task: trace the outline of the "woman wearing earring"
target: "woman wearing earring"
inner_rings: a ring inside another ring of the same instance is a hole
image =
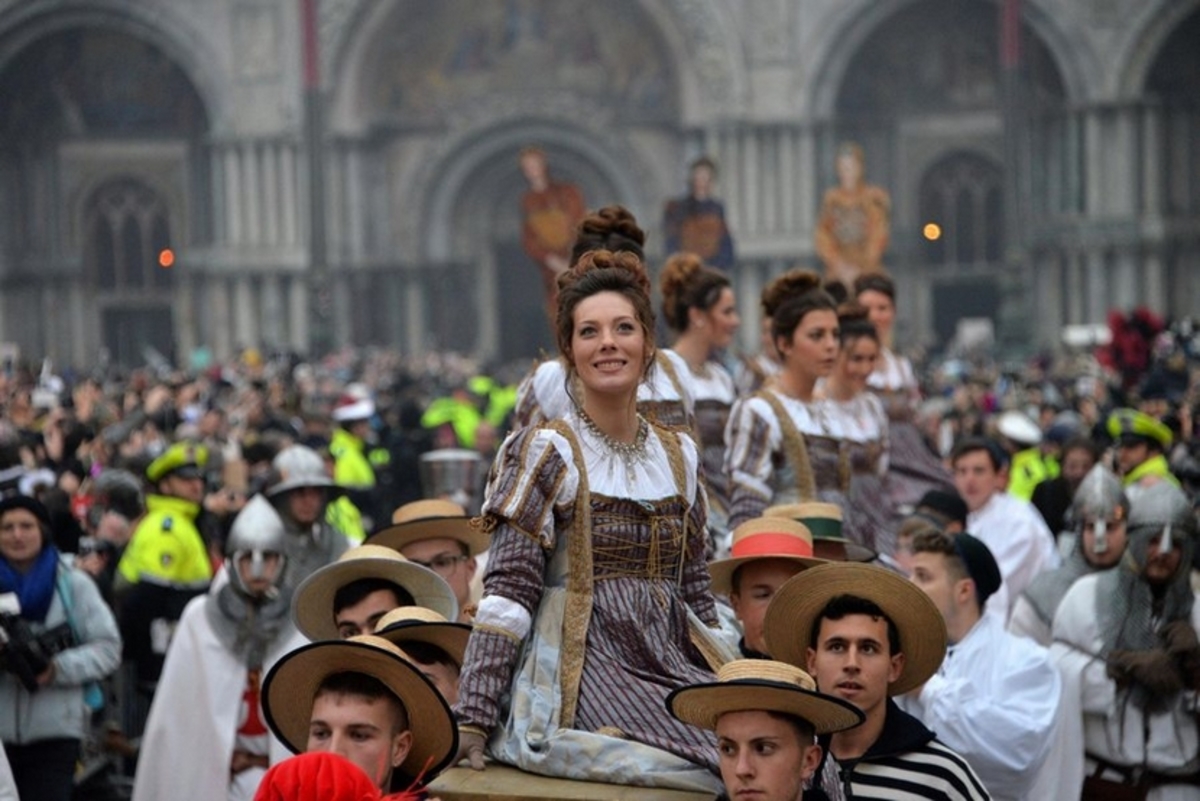
[[[926,443],[914,422],[914,416],[922,398],[910,360],[891,351],[895,309],[895,284],[889,277],[879,274],[863,275],[855,282],[854,289],[857,301],[867,311],[869,320],[877,330],[880,347],[876,368],[868,380],[868,386],[883,402],[889,421],[888,489],[895,507],[914,506],[929,489],[953,490],[953,483],[949,472]]]
[[[695,424],[693,393],[687,367],[681,358],[668,351],[659,351],[648,379],[638,387],[638,408],[650,421],[681,430],[692,430]],[[520,427],[562,418],[573,408],[572,396],[578,390],[569,386],[570,370],[560,357],[540,363],[519,385],[513,425]],[[632,253],[640,260],[644,260],[643,248],[646,236],[633,214],[621,206],[612,204],[587,215],[580,224],[571,256],[572,266],[586,253],[601,250]]]
[[[894,551],[895,528],[899,521],[885,490],[889,452],[888,420],[881,400],[867,388],[867,382],[875,368],[881,350],[876,329],[867,318],[866,310],[854,304],[840,306],[838,314],[840,349],[835,368],[819,389],[819,394],[830,401],[839,426],[846,436],[851,473],[848,501],[870,528],[874,549],[880,554],[891,556]]]
[[[740,322],[730,281],[724,273],[706,266],[694,254],[680,253],[668,258],[660,280],[663,316],[676,337],[672,351],[686,363],[695,397],[695,414],[709,501],[709,529],[712,534],[713,548],[710,558],[721,558],[728,555],[728,531],[726,524],[728,501],[728,484],[724,471],[724,432],[736,394],[733,379],[714,354],[730,345]]]
[[[747,520],[760,516],[767,506],[822,500],[842,507],[844,516],[843,535],[862,545],[874,548],[872,527],[861,511],[846,503],[851,473],[849,442],[830,401],[814,397],[818,380],[829,377],[837,362],[839,350],[839,328],[835,300],[821,288],[819,276],[812,271],[794,270],[775,279],[763,293],[764,312],[772,318],[772,337],[784,367],[771,385],[734,406],[728,430],[726,471],[731,482],[729,527],[734,528]]]
[[[633,254],[598,251],[585,255],[559,279],[557,339],[577,405],[561,418],[523,429],[508,437],[497,458],[480,522],[493,533],[485,589],[464,660],[456,712],[460,727],[460,754],[481,770],[484,746],[494,758],[540,774],[605,782],[708,790],[715,788],[716,749],[712,735],[669,718],[662,703],[672,689],[712,677],[709,664],[731,656],[711,639],[718,622],[706,566],[706,501],[699,474],[699,455],[691,436],[650,423],[638,412],[637,392],[654,360],[654,321],[645,269]]]

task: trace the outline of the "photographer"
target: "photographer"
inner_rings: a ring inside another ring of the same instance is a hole
[[[43,801],[70,801],[81,740],[89,723],[85,687],[111,674],[119,664],[121,644],[116,622],[92,580],[60,559],[57,549],[53,547],[48,512],[37,500],[19,495],[0,500],[0,593],[5,601],[0,618],[0,665],[0,733],[21,797]]]

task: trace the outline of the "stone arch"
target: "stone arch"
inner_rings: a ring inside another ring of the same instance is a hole
[[[38,3],[18,4],[0,17],[0,74],[4,73],[10,64],[26,47],[42,38],[70,28],[94,28],[118,31],[156,46],[180,68],[192,83],[203,104],[210,133],[218,133],[229,126],[231,101],[228,95],[229,80],[219,67],[221,60],[205,43],[205,37],[182,15],[169,8],[151,8],[108,0],[45,0]]]
[[[666,4],[640,0],[631,0],[653,24],[666,51],[665,58],[674,68],[674,93],[679,103],[679,118],[687,123],[711,116],[723,108],[736,107],[746,93],[748,82],[736,26],[725,6],[712,0],[671,0]],[[321,36],[323,79],[332,99],[330,110],[331,128],[346,133],[362,133],[364,122],[353,106],[361,92],[370,46],[395,10],[395,3],[333,0],[322,13]]]
[[[1200,11],[1200,0],[1173,0],[1156,4],[1153,13],[1149,14],[1145,25],[1136,32],[1119,62],[1123,65],[1117,79],[1117,91],[1120,97],[1137,97],[1143,94],[1151,71],[1164,45],[1177,27],[1192,15]]]
[[[817,41],[813,61],[815,72],[804,104],[815,119],[827,120],[834,116],[838,97],[852,64],[869,38],[889,19],[902,10],[926,0],[891,0],[884,2],[861,0],[857,2],[841,3],[828,21],[827,34]],[[1063,82],[1067,100],[1080,102],[1094,95],[1099,89],[1088,76],[1099,75],[1098,62],[1093,53],[1081,49],[1052,16],[1036,5],[1022,4],[1022,22],[1037,35],[1051,54]]]

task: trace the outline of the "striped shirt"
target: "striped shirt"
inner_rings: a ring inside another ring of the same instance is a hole
[[[991,798],[983,784],[963,758],[935,739],[935,735],[915,718],[904,712],[889,699],[884,728],[879,738],[863,756],[853,760],[839,761],[829,755],[837,769],[817,772],[827,780],[834,779],[842,786],[826,790],[840,790],[843,798],[900,801],[911,799],[936,799],[942,801],[981,801]],[[829,754],[829,738],[828,734],[820,740],[825,752]]]

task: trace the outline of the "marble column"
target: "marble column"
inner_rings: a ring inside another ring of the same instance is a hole
[[[309,336],[309,293],[306,277],[303,272],[295,272],[289,274],[286,279],[286,289],[289,325],[287,345],[298,352],[304,353],[308,352],[310,347]]]
[[[226,360],[230,358],[233,351],[231,310],[227,282],[223,276],[210,274],[206,278],[205,290],[208,297],[208,305],[211,336],[211,345],[214,357],[219,360]]]
[[[261,318],[260,335],[262,343],[269,347],[281,347],[287,344],[285,329],[284,312],[284,303],[280,277],[275,273],[263,274],[261,281]]]
[[[259,328],[259,310],[257,306],[252,278],[245,274],[233,278],[233,295],[235,339],[234,346],[242,348],[249,347],[256,347],[260,345]]]
[[[1086,322],[1085,308],[1086,298],[1085,277],[1082,265],[1082,256],[1078,249],[1071,248],[1066,254],[1066,292],[1067,324],[1081,324]]]
[[[1115,300],[1110,297],[1111,285],[1106,254],[1102,249],[1097,248],[1086,252],[1085,259],[1086,268],[1087,301],[1086,322],[1094,324],[1103,323],[1107,318],[1107,312]]]

